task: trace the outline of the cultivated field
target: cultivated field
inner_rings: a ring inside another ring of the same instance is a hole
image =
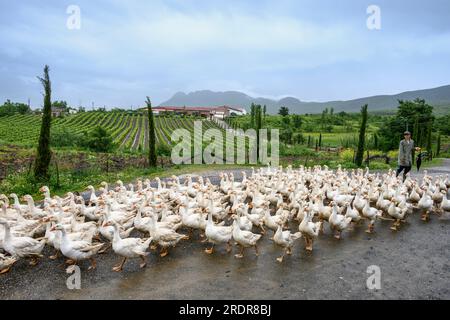
[[[148,150],[148,120],[146,114],[142,113],[116,112],[83,112],[61,118],[54,118],[52,121],[52,131],[57,131],[63,129],[68,130],[74,134],[78,134],[91,131],[98,126],[105,128],[111,133],[115,143],[119,146],[119,150],[126,151]],[[29,146],[35,145],[39,135],[41,123],[41,116],[28,114],[24,115],[16,114],[15,115],[4,117],[0,117],[0,140],[4,142],[16,145]],[[186,118],[170,116],[155,116],[156,140],[156,144],[171,145],[171,133],[175,130],[181,128],[186,129],[192,134],[194,130],[194,121],[199,120],[194,118]],[[215,122],[203,119],[202,122],[203,131],[212,128],[219,128]]]

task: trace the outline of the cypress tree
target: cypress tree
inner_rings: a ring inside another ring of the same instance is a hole
[[[359,167],[362,165],[364,153],[365,139],[365,134],[367,123],[368,113],[367,108],[368,110],[368,106],[366,103],[361,109],[361,113],[362,117],[361,126],[359,132],[359,137],[357,151],[355,158],[355,164]]]
[[[250,126],[251,128],[255,128],[255,106],[253,102],[251,105],[251,113]]]
[[[44,88],[44,103],[43,107],[41,127],[34,170],[34,175],[37,180],[48,181],[49,177],[49,173],[48,171],[51,159],[50,140],[51,118],[51,82],[49,76],[49,66],[45,64],[44,70],[44,74],[43,78],[38,77]]]
[[[323,147],[322,146],[322,134],[320,133],[318,145],[319,148]]]
[[[148,136],[149,134],[149,166],[152,167],[156,167],[157,165],[156,143],[155,127],[154,120],[150,98],[147,95],[147,99],[146,102],[148,115],[149,129]]]
[[[263,108],[263,118],[265,122],[266,119],[266,105],[264,105]]]
[[[436,156],[439,156],[440,155],[441,143],[441,134],[439,131],[437,141],[436,153]]]
[[[374,141],[374,149],[375,149],[377,150],[379,146],[378,141],[378,137],[377,133],[374,133],[373,137]]]

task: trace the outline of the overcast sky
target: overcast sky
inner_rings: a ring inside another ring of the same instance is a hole
[[[177,91],[187,92],[206,89],[218,91],[237,90],[254,96],[273,97],[294,96],[305,101],[321,101],[347,99],[379,94],[392,94],[404,91],[434,87],[450,83],[450,0],[395,0],[371,1],[355,0],[229,1],[199,0],[85,1],[78,0],[16,1],[0,0],[0,100],[26,101],[30,97],[32,106],[41,106],[41,88],[35,76],[41,75],[44,64],[50,64],[54,99],[65,99],[72,105],[121,106],[142,105],[147,95],[157,104],[169,98]],[[377,4],[381,10],[381,30],[369,30],[366,25],[368,5]],[[68,5],[78,5],[81,11],[81,29],[71,29],[66,26],[70,14],[66,12]]]

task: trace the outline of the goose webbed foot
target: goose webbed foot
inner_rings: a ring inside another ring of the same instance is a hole
[[[210,249],[206,249],[203,251],[207,254],[212,254],[213,253],[213,249],[214,247],[213,245]]]
[[[39,262],[37,258],[32,258],[30,262],[29,261],[29,265],[34,266],[36,266],[38,263]]]
[[[160,253],[160,257],[164,257],[168,255],[168,251],[167,248],[163,248],[165,249],[162,249]]]
[[[264,235],[265,235],[266,232],[263,226],[262,225],[262,224],[259,226],[261,230],[261,234]]]
[[[120,272],[124,269],[120,266],[115,266],[111,269],[116,272]]]
[[[93,258],[88,259],[91,261],[91,265],[89,266],[88,270],[92,270],[96,269],[97,265],[95,259]]]
[[[119,272],[121,272],[123,269],[123,267],[127,259],[125,256],[122,261],[117,265],[115,265],[112,269],[112,271]]]
[[[0,270],[0,274],[3,274],[9,272],[11,268],[11,266],[8,267],[2,270]]]
[[[429,211],[427,211],[422,215],[421,219],[422,221],[427,222],[429,219]]]
[[[100,254],[103,254],[107,252],[112,245],[111,244],[110,242],[109,244],[97,252]]]
[[[282,263],[285,255],[286,255],[287,251],[286,249],[285,249],[282,255],[283,256],[278,257],[276,260],[280,263]]]
[[[145,256],[141,256],[140,259],[141,257],[142,263],[140,264],[140,268],[142,268],[146,267],[147,264]]]

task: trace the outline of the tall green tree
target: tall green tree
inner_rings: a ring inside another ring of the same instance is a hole
[[[296,114],[292,116],[293,120],[293,124],[296,130],[302,129],[301,128],[301,127],[303,123],[303,121],[302,116],[301,116],[297,114]]]
[[[290,118],[289,116],[283,116],[282,119],[282,126],[285,128],[290,127],[291,123]]]
[[[44,74],[42,78],[38,77],[44,89],[44,102],[43,106],[41,127],[35,163],[34,170],[34,175],[37,180],[44,181],[48,181],[49,177],[49,167],[51,159],[50,139],[51,121],[51,82],[49,76],[49,66],[45,64],[44,70]]]
[[[387,121],[384,122],[379,131],[380,146],[384,151],[393,150],[398,148],[398,144],[406,128],[413,128],[413,138],[417,145],[426,145],[427,140],[428,124],[431,120],[432,124],[434,120],[433,107],[425,102],[423,99],[417,99],[413,101],[409,101],[399,100],[399,104],[396,115],[392,117]]]
[[[365,134],[367,125],[368,113],[368,106],[366,103],[361,109],[361,115],[362,117],[361,124],[359,132],[359,137],[357,150],[355,158],[355,164],[360,167],[362,165],[364,153],[365,141]]]
[[[58,101],[53,101],[52,103],[52,107],[55,107],[63,109],[68,111],[68,107],[69,109],[67,102],[62,100],[60,101],[56,100]]]
[[[265,122],[266,118],[266,108],[267,110],[266,105],[264,105],[263,108],[263,119]]]
[[[322,146],[322,134],[320,133],[318,144],[318,147],[321,148]]]
[[[86,133],[84,140],[84,146],[89,149],[96,152],[108,152],[112,151],[114,147],[113,138],[109,132],[104,128],[100,126],[96,126],[91,132]]]
[[[148,117],[149,127],[148,136],[149,134],[149,166],[152,167],[156,167],[157,165],[156,141],[155,127],[154,120],[150,98],[147,95],[147,99],[146,101]]]
[[[16,114],[14,113],[25,114],[30,113],[31,111],[30,107],[26,104],[22,103],[14,103],[9,100],[9,99],[2,105],[0,105],[0,117],[2,116],[6,116]]]
[[[255,128],[256,123],[255,122],[256,110],[255,110],[256,108],[254,103],[252,103],[251,106],[251,113],[250,126],[251,128]]]

